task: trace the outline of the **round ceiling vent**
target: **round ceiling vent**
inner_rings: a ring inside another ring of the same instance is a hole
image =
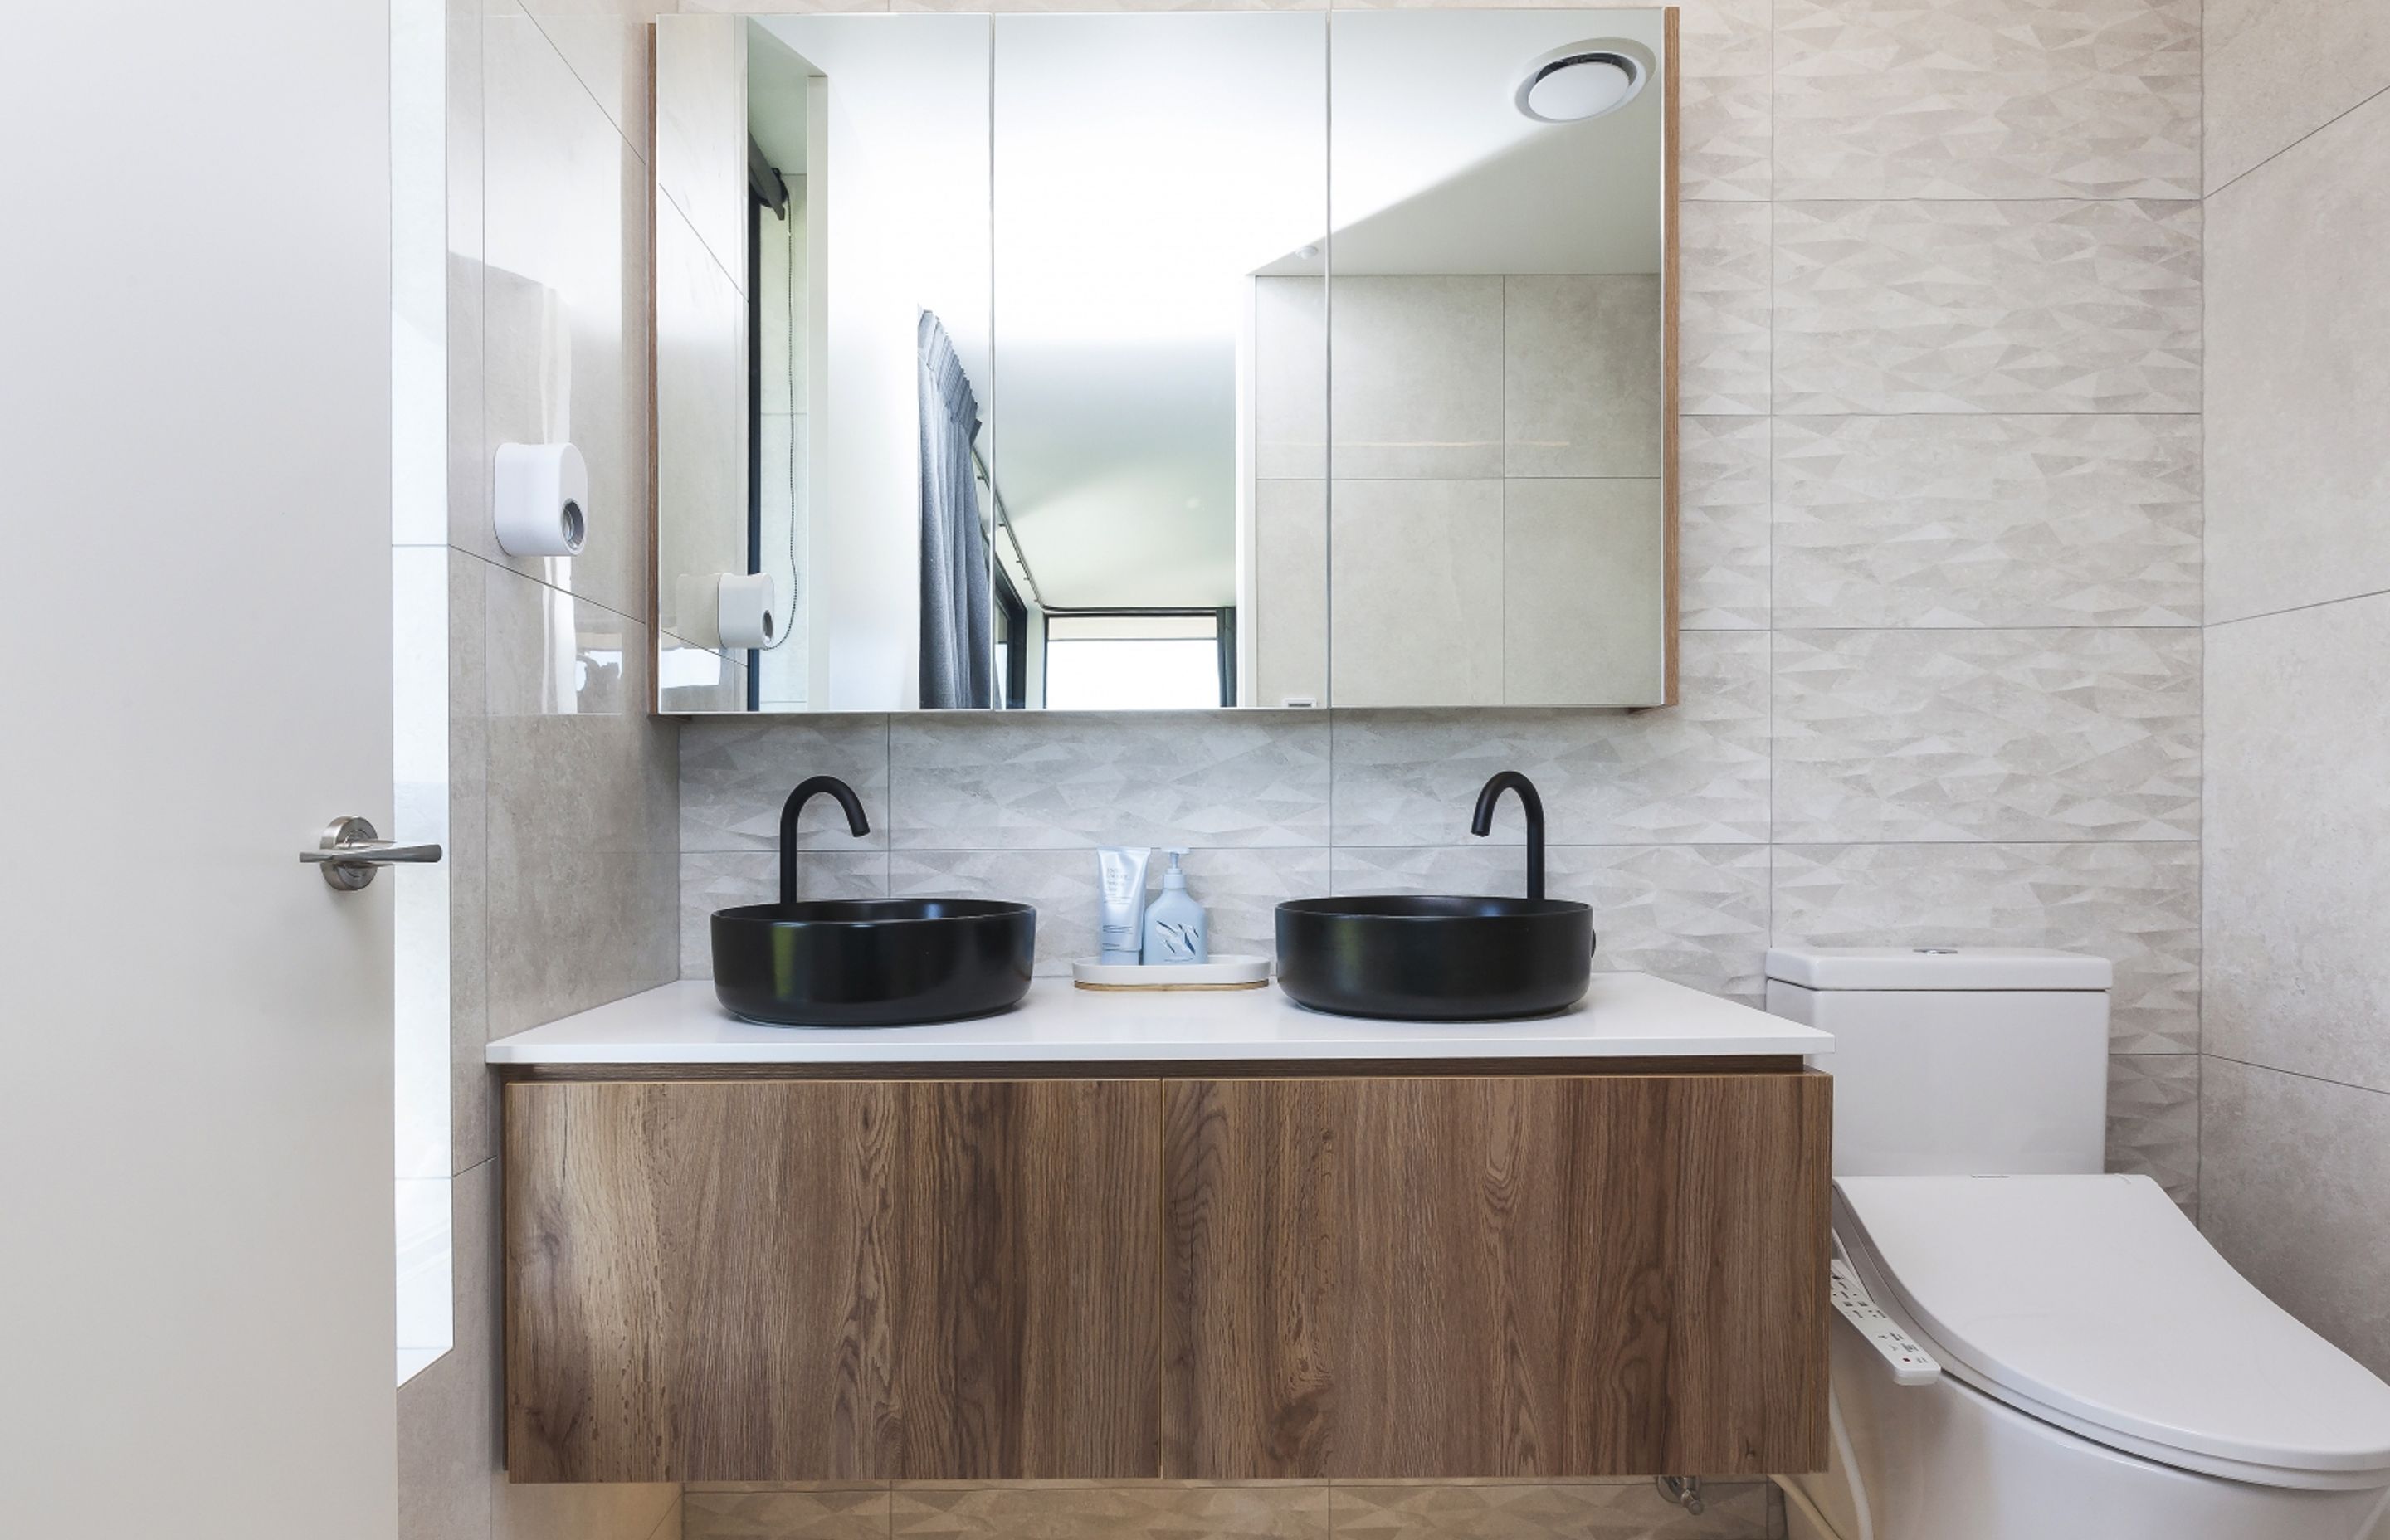
[[[1532,67],[1518,89],[1515,100],[1519,110],[1531,119],[1548,122],[1574,122],[1599,117],[1623,107],[1638,93],[1649,72],[1643,60],[1614,44],[1582,44],[1557,51]]]

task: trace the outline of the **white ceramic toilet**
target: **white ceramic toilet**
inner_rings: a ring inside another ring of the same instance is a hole
[[[2216,1253],[2159,1187],[2146,1177],[2103,1174],[2109,963],[2090,956],[2026,949],[1787,948],[1768,953],[1768,1009],[1833,1033],[1834,1116],[1834,1237],[1840,1295],[1852,1306],[1831,1319],[1831,1463],[1827,1472],[1782,1478],[1793,1540],[2390,1540],[2390,1388],[2261,1295]]]

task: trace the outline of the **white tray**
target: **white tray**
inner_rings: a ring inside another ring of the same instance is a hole
[[[1214,954],[1207,963],[1150,966],[1107,964],[1096,959],[1074,960],[1072,973],[1078,988],[1095,990],[1246,990],[1266,987],[1271,973],[1271,957],[1260,955]]]

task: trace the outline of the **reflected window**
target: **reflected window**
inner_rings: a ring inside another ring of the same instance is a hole
[[[1052,710],[1208,709],[1233,704],[1233,610],[1172,612],[1082,612],[1047,615],[1044,705]]]

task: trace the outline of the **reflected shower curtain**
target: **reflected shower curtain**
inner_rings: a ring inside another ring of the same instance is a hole
[[[925,311],[919,322],[920,500],[920,588],[919,704],[925,708],[990,708],[994,705],[990,555],[977,498],[971,450],[980,423],[976,398],[949,337],[937,316]]]

